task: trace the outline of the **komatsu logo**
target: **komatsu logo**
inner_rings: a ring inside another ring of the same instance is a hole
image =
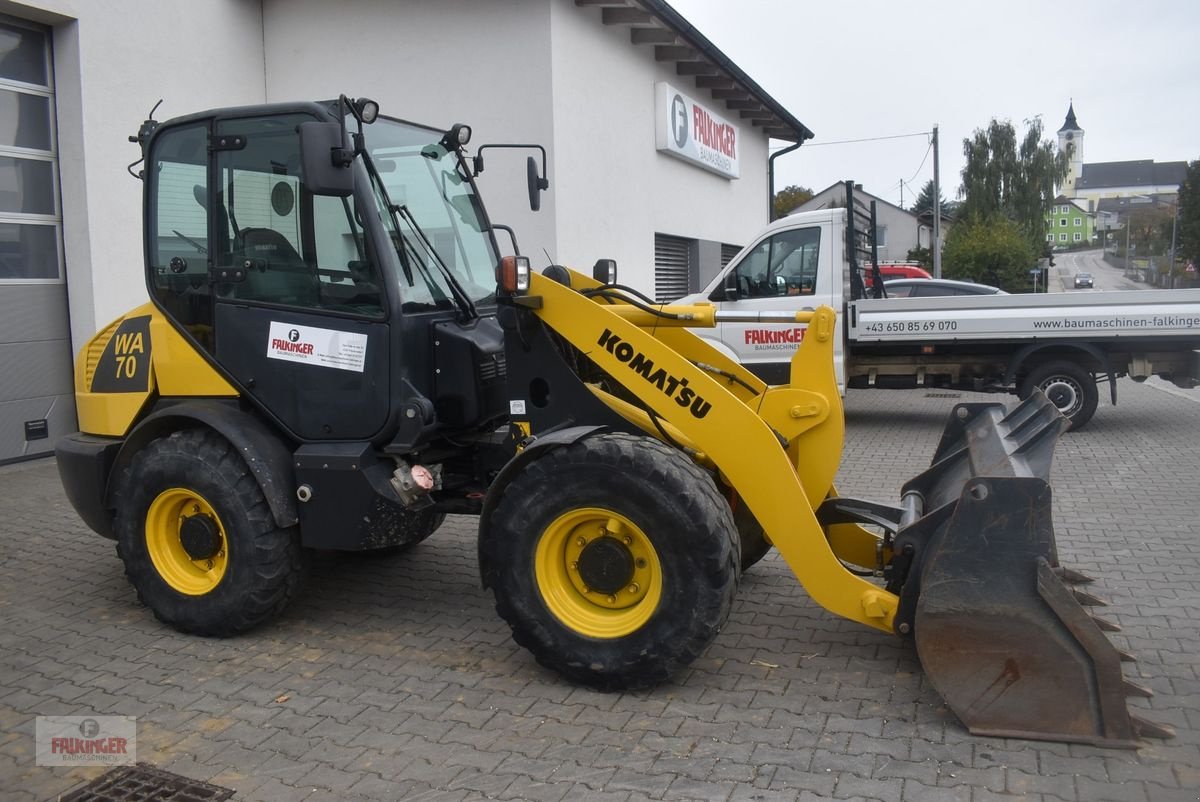
[[[711,403],[707,401],[688,385],[688,379],[675,377],[662,368],[655,368],[653,361],[607,329],[598,338],[598,345],[604,348],[617,359],[682,407],[687,408],[696,419],[703,419],[711,409]]]

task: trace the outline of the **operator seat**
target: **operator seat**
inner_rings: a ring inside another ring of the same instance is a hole
[[[238,287],[236,293],[238,298],[310,306],[317,305],[317,280],[315,272],[305,261],[283,234],[272,228],[244,228],[240,235],[242,255],[252,263],[243,286]]]

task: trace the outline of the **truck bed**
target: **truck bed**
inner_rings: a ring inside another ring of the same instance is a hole
[[[1071,339],[1156,341],[1169,348],[1200,348],[1200,290],[1143,291],[963,296],[923,298],[861,299],[847,303],[847,339],[852,343],[909,343],[958,341],[1067,340]]]

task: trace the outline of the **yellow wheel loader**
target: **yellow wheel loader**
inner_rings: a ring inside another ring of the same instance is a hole
[[[554,266],[532,276],[526,257],[500,255],[496,231],[513,232],[490,221],[475,188],[483,147],[467,158],[468,126],[435,129],[381,116],[374,102],[343,97],[335,101],[220,109],[142,125],[147,303],[106,327],[81,351],[75,371],[81,432],[60,442],[57,461],[69,500],[92,530],[112,539],[138,597],[159,619],[185,632],[226,637],[266,622],[300,592],[306,563],[325,550],[401,550],[431,535],[447,513],[478,514],[480,571],[515,639],[543,663],[575,681],[606,689],[642,687],[667,679],[702,653],[727,620],[741,573],[773,546],[810,596],[831,613],[914,641],[923,665],[945,700],[971,732],[1134,747],[1141,736],[1170,734],[1128,713],[1120,660],[1075,586],[1086,579],[1057,563],[1047,473],[1063,419],[1039,393],[1006,415],[998,405],[957,406],[930,466],[909,482],[896,504],[839,497],[833,485],[843,443],[843,416],[833,371],[834,309],[792,315],[807,331],[786,385],[769,387],[688,331],[718,321],[712,305],[662,306],[617,283],[615,263],[601,259],[590,276]],[[544,155],[527,161],[531,207],[548,186]]]

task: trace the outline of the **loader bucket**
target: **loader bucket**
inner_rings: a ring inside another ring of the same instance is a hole
[[[1073,588],[1089,578],[1059,566],[1053,532],[1049,472],[1054,444],[1068,423],[1039,392],[1005,416],[1002,405],[961,405],[956,408],[930,468],[903,487],[905,517],[894,541],[898,564],[904,570],[896,628],[900,634],[914,634],[919,658],[935,689],[973,734],[1085,743],[1099,746],[1137,748],[1141,736],[1170,737],[1171,731],[1130,714],[1124,697],[1150,693],[1123,679],[1120,662],[1131,658],[1114,648],[1102,630],[1116,627],[1088,614],[1085,608],[1102,602]]]

